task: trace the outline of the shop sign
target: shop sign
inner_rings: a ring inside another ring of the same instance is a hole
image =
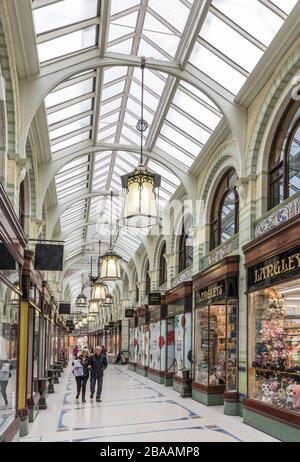
[[[300,274],[300,247],[296,247],[280,254],[272,258],[262,262],[248,269],[248,288],[258,288],[265,287],[297,275]]]
[[[211,286],[209,286],[200,290],[196,292],[196,304],[198,304],[212,300],[217,299],[215,298],[225,297],[226,295],[225,281],[222,281],[218,283]]]
[[[150,306],[157,305],[161,305],[161,293],[149,293],[148,296],[148,305],[152,305]]]
[[[125,309],[125,318],[133,318],[134,316],[134,309]]]

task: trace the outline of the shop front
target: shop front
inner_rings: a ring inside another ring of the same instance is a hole
[[[244,420],[247,424],[264,431],[283,441],[300,442],[300,218],[295,219],[262,236],[244,247],[248,282],[248,396],[244,403]]]
[[[134,316],[130,318],[129,319],[128,327],[129,331],[129,355],[128,368],[131,370],[136,371],[137,361],[138,340],[138,336],[137,319],[136,312],[134,312]]]
[[[21,348],[20,343],[26,342],[26,331],[21,333],[20,322],[21,276],[21,268],[24,262],[24,249],[26,245],[26,239],[17,217],[0,183],[0,441],[12,441],[18,432],[20,425],[20,420],[25,415],[26,420],[26,367],[26,357],[20,357]],[[23,358],[25,361],[25,365],[21,363]]]
[[[167,345],[166,326],[166,311],[165,300],[161,299],[159,306],[153,305],[149,305],[149,362],[148,377],[154,381],[161,384],[165,384],[166,360],[166,349]]]
[[[193,281],[195,305],[194,314],[195,323],[194,336],[194,378],[192,386],[192,395],[194,399],[208,406],[224,404],[224,413],[237,415],[239,405],[238,382],[238,290],[239,256],[228,257],[195,276]]]
[[[142,307],[138,308],[136,312],[137,316],[137,359],[136,372],[144,376],[148,376],[149,360],[149,309],[147,304]]]
[[[166,318],[166,360],[165,383],[168,386],[173,384],[173,389],[181,393],[184,382],[183,377],[183,373],[186,376],[191,373],[192,336],[192,282],[188,281],[183,283],[167,293],[166,298],[167,311]]]

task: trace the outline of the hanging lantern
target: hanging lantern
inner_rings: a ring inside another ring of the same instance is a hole
[[[114,281],[120,279],[121,279],[121,267],[120,260],[121,262],[121,257],[116,254],[112,251],[110,251],[101,257],[102,262],[101,263],[101,271],[100,275],[101,279],[106,280]]]
[[[79,311],[86,308],[87,299],[85,295],[84,295],[82,291],[81,294],[79,294],[76,300],[76,307],[78,311]]]
[[[87,325],[88,321],[87,322],[87,317],[84,317],[82,320],[82,325],[85,326]]]
[[[82,326],[82,320],[79,320],[78,323],[78,327],[81,328]]]
[[[94,316],[98,315],[99,311],[98,301],[96,300],[91,300],[89,304],[89,315],[93,315]]]
[[[113,298],[111,294],[108,294],[105,301],[105,306],[111,306],[113,303]]]
[[[104,301],[106,298],[107,292],[107,288],[106,284],[99,280],[95,282],[95,283],[92,287],[92,292],[91,296],[93,301],[98,301],[96,302]]]
[[[126,194],[124,207],[123,218],[125,224],[130,227],[136,227],[140,228],[149,227],[157,224],[158,218],[158,209],[157,196],[155,191],[160,185],[161,179],[160,175],[152,173],[142,164],[129,175],[122,176],[122,185]]]
[[[157,224],[158,220],[158,211],[157,196],[155,189],[160,187],[161,180],[161,176],[150,172],[144,164],[143,155],[143,134],[148,128],[148,124],[144,117],[144,80],[145,58],[142,58],[141,66],[142,72],[141,97],[141,118],[139,119],[136,127],[140,134],[141,140],[140,165],[131,173],[121,177],[122,186],[125,190],[125,197],[123,219],[125,225],[131,227],[145,228]]]
[[[75,330],[78,330],[79,328],[78,324],[76,322],[75,326]]]

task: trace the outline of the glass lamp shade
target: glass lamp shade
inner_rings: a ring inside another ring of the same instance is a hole
[[[93,299],[93,300],[90,301],[89,306],[89,315],[94,315],[94,316],[98,314],[99,312],[98,300]]]
[[[75,330],[78,330],[79,328],[78,324],[75,324]]]
[[[86,317],[82,319],[82,325],[85,326],[87,325],[87,321],[88,322]]]
[[[76,302],[76,307],[79,308],[84,308],[86,305],[86,296],[82,293],[77,297]]]
[[[19,294],[12,290],[11,293],[10,302],[11,300],[11,305],[15,305],[15,306],[19,304]],[[19,290],[19,284],[15,284],[14,286],[19,292],[20,288]]]
[[[120,257],[112,252],[110,252],[101,257],[101,260],[102,258],[100,277],[101,279],[106,280],[113,281],[121,279],[121,264],[120,266],[121,257]]]
[[[110,294],[106,297],[105,304],[107,306],[111,306],[113,302],[113,298]]]
[[[132,227],[136,227],[140,228],[149,227],[157,224],[158,218],[158,209],[155,188],[159,187],[161,177],[158,175],[150,173],[145,167],[141,165],[130,174],[122,177],[122,183],[126,190],[126,194],[124,207],[123,218],[125,225]]]
[[[103,301],[106,299],[107,291],[107,286],[103,283],[104,282],[98,281],[93,285],[92,290],[92,300],[98,302]]]
[[[81,328],[82,326],[82,322],[80,319],[78,322],[78,327]]]

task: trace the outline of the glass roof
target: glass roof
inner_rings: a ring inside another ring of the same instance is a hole
[[[236,96],[293,9],[298,0],[213,0],[201,23],[197,37],[191,35],[192,47],[187,46],[189,35],[195,31],[199,2],[191,0],[111,0],[110,11],[105,12],[99,0],[33,0],[32,4],[37,48],[41,69],[53,62],[75,56],[81,61],[89,50],[111,56],[115,53],[116,64],[121,54],[157,59],[170,65],[174,63],[198,69],[218,92],[221,87]],[[116,65],[109,68],[84,71],[61,84],[46,97],[45,102],[49,131],[49,140],[53,161],[85,148],[85,155],[71,161],[57,174],[55,180],[58,205],[65,209],[58,224],[66,242],[66,259],[84,254],[86,246],[99,239],[99,219],[103,226],[110,216],[109,190],[114,190],[113,215],[116,219],[120,210],[121,175],[128,173],[138,165],[140,140],[135,124],[140,117],[141,69]],[[160,206],[164,206],[179,186],[178,172],[187,172],[216,129],[223,116],[216,104],[200,90],[165,73],[145,67],[144,116],[150,126],[144,137],[146,163],[150,169],[162,175],[162,184],[160,192]],[[121,228],[115,244],[129,260],[140,244],[140,240],[135,233]],[[106,39],[101,38],[100,24],[108,24]]]

